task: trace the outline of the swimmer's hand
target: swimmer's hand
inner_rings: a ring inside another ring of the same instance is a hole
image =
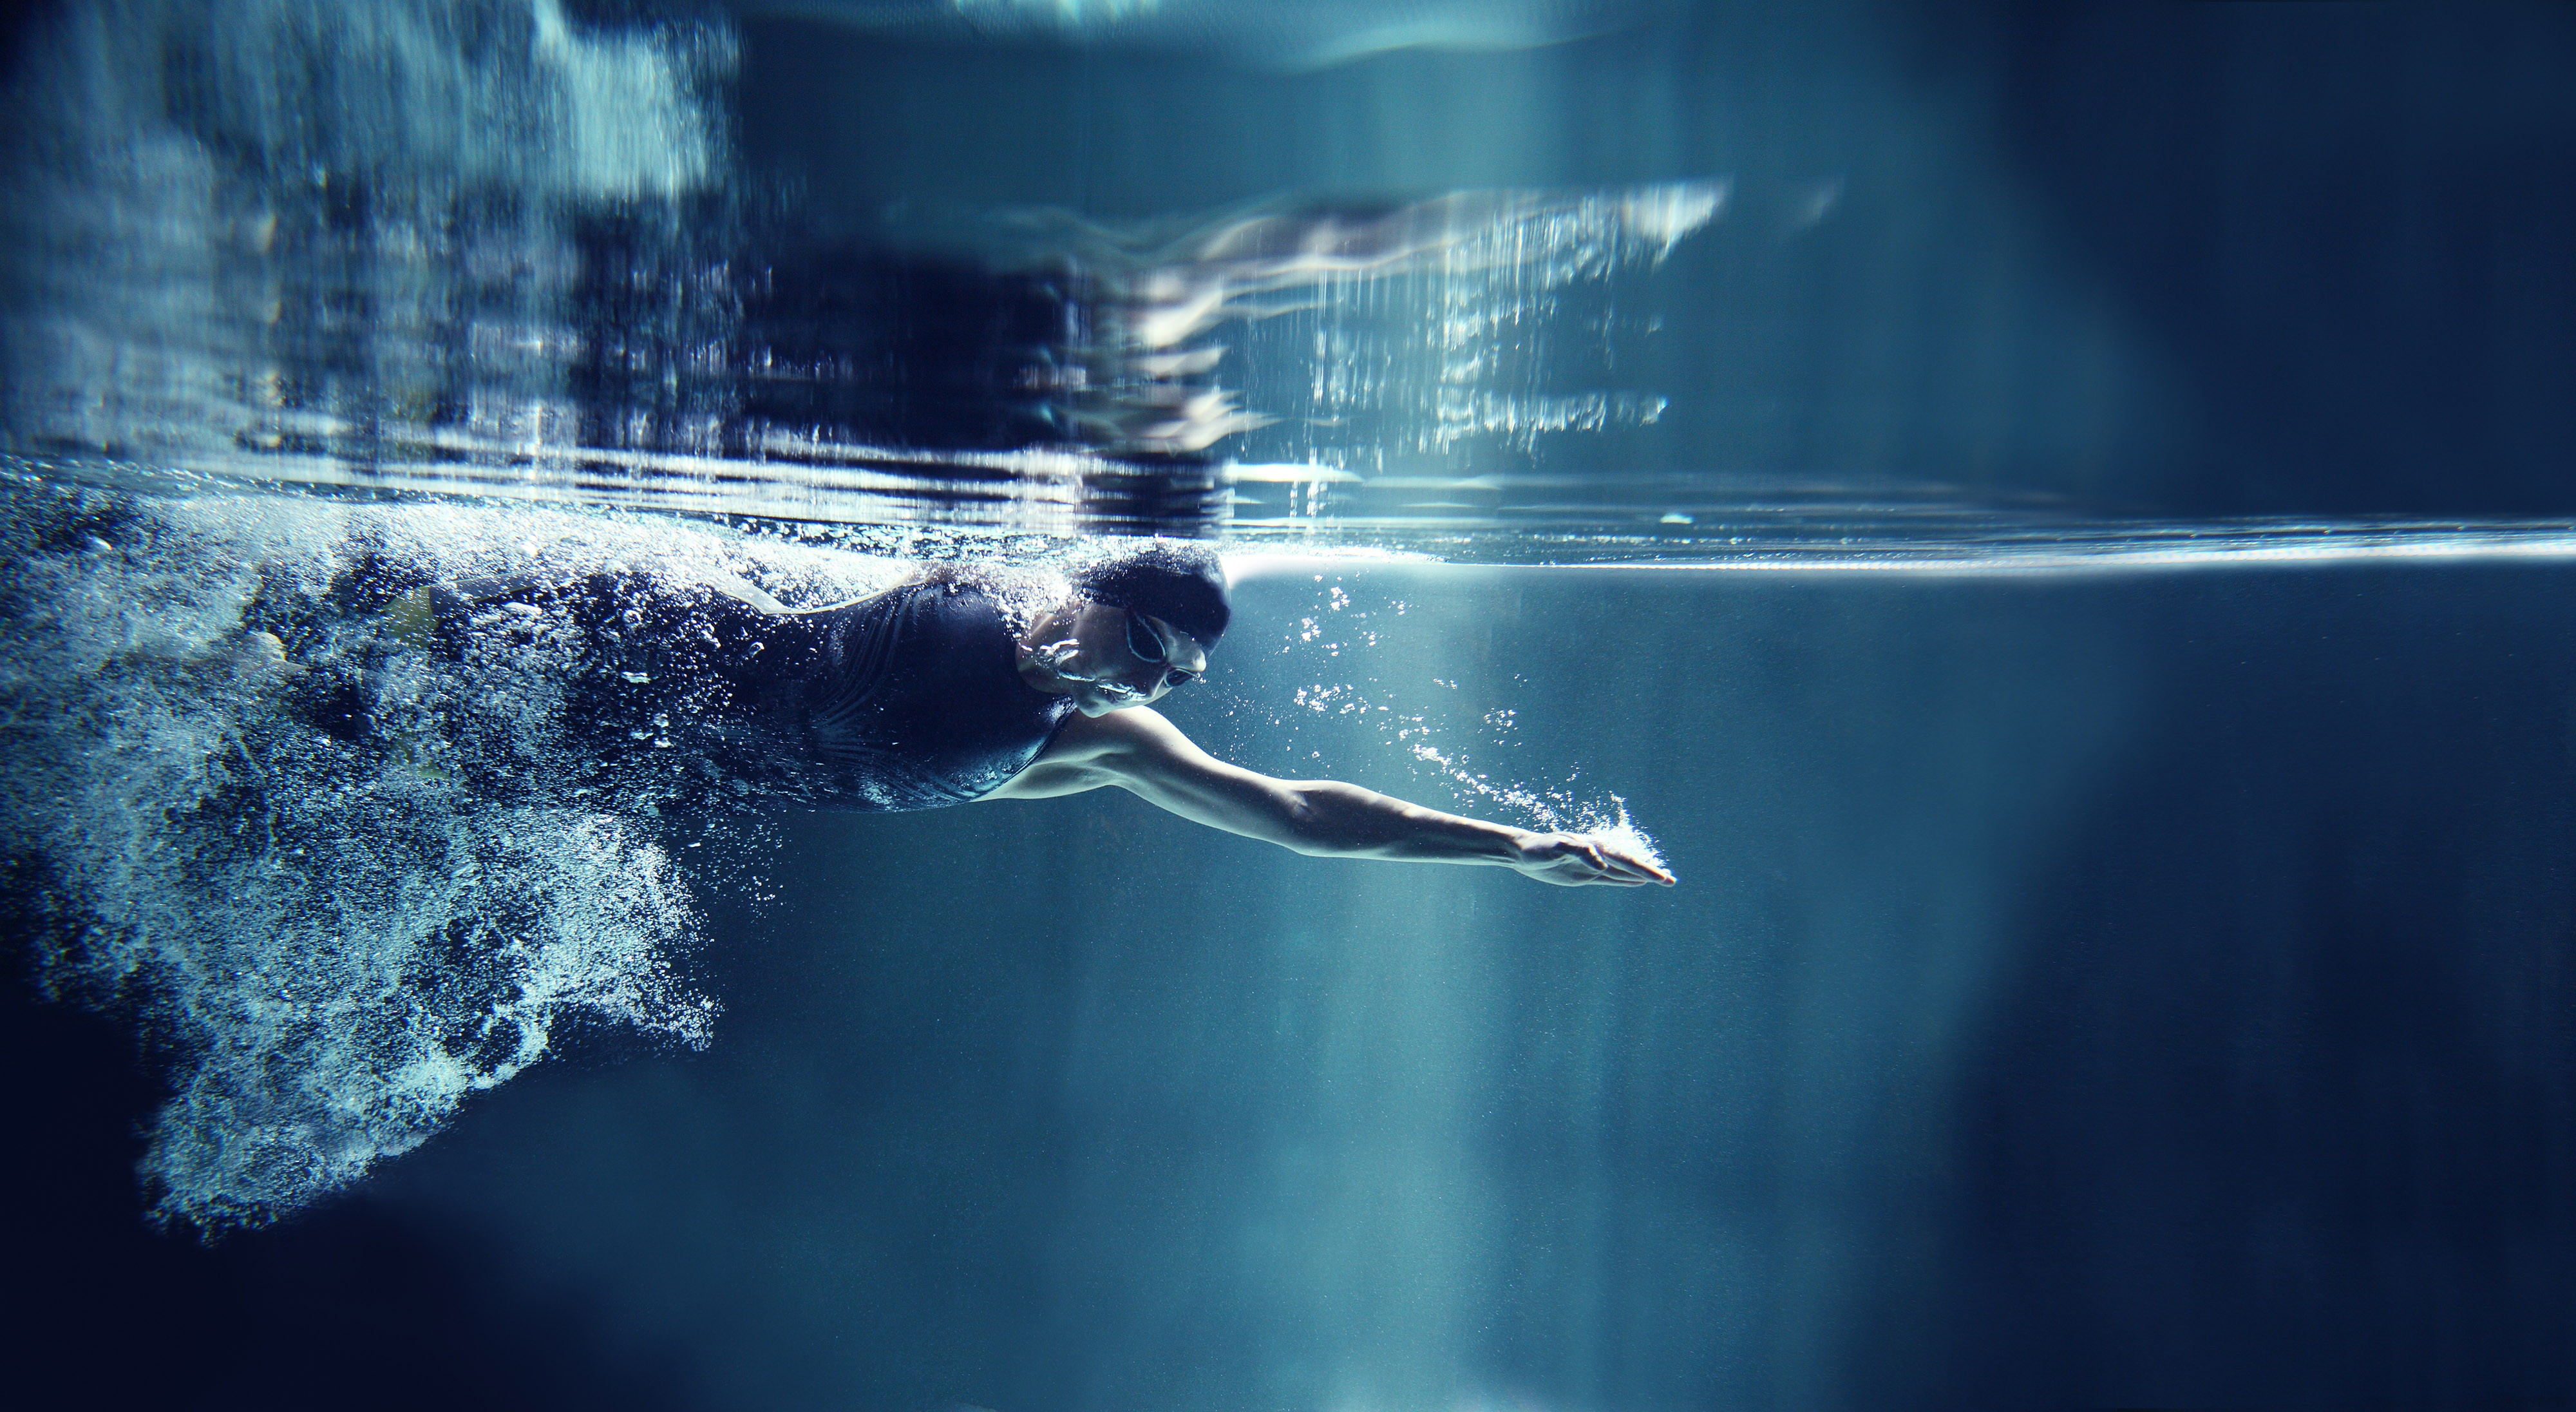
[[[1595,835],[1575,833],[1526,833],[1516,840],[1518,859],[1510,864],[1515,870],[1536,880],[1560,886],[1595,884],[1632,887],[1651,883],[1670,886],[1676,882],[1674,875],[1631,847]]]

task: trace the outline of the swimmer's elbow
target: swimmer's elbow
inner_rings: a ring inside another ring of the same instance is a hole
[[[1270,843],[1307,856],[1327,856],[1334,852],[1328,814],[1299,782],[1264,780],[1256,790],[1228,791],[1200,798],[1195,809],[1169,805],[1199,821],[1238,835]]]
[[[1315,796],[1312,786],[1291,785],[1285,789],[1271,841],[1294,852],[1311,857],[1330,857],[1340,853],[1328,813]]]
[[[1278,834],[1271,840],[1290,850],[1309,857],[1375,857],[1381,842],[1373,830],[1356,826],[1376,812],[1371,807],[1383,798],[1353,785],[1330,780],[1288,782],[1283,786]]]

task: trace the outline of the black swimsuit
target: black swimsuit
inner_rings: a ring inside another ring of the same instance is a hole
[[[591,778],[657,792],[699,776],[679,797],[710,793],[864,811],[916,810],[969,802],[1003,785],[1034,763],[1075,708],[1070,697],[1040,693],[1019,677],[1016,639],[992,594],[974,585],[911,584],[856,603],[811,613],[775,614],[703,586],[674,586],[632,575],[600,575],[541,595],[505,595],[576,631],[560,721]],[[493,612],[527,611],[488,597],[466,609],[476,637],[489,637]]]
[[[867,810],[921,809],[972,801],[1006,784],[1036,760],[1074,710],[1071,696],[1040,693],[1019,675],[1017,642],[992,596],[977,588],[931,584],[913,586],[813,617],[825,668],[805,681],[802,723],[810,751],[830,785],[830,802]]]

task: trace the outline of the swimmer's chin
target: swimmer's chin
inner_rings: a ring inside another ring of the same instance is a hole
[[[1097,690],[1079,692],[1075,696],[1075,706],[1084,716],[1096,718],[1122,710],[1149,704],[1152,697],[1129,693],[1113,693]]]

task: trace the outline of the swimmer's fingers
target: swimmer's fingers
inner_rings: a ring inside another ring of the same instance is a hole
[[[1576,835],[1573,840],[1579,845],[1580,855],[1598,871],[1597,876],[1584,880],[1622,886],[1637,886],[1649,884],[1671,885],[1675,880],[1671,874],[1637,851],[1593,835]]]
[[[1665,886],[1674,885],[1677,880],[1674,874],[1640,851],[1623,848],[1609,842],[1598,842],[1598,851],[1609,860],[1613,874],[1633,885],[1649,882]]]
[[[1562,886],[1598,885],[1639,886],[1651,883],[1672,884],[1672,875],[1633,852],[1586,834],[1556,834],[1542,837],[1528,850],[1521,870],[1539,880]]]

